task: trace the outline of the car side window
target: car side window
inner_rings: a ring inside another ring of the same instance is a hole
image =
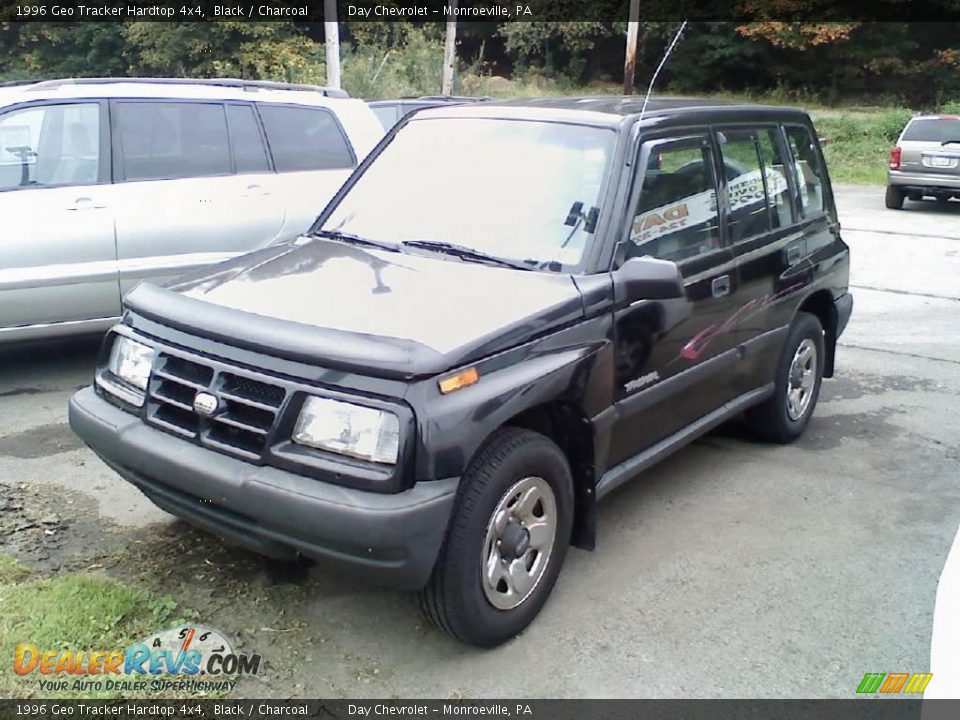
[[[705,135],[645,143],[641,153],[643,175],[623,260],[636,256],[648,256],[678,262],[692,258],[719,247],[720,239],[716,179],[711,148]]]
[[[259,109],[276,170],[282,172],[352,168],[354,164],[353,153],[335,117],[329,111],[320,108],[283,106],[260,104]]]
[[[778,141],[779,133],[776,128],[766,128],[758,132],[758,143],[763,163],[764,173],[768,203],[771,208],[771,222],[774,229],[788,226],[794,222],[793,209],[790,200],[790,191],[787,173],[787,164],[782,154],[781,145]]]
[[[128,181],[200,177],[232,174],[224,105],[209,103],[167,102],[149,102],[117,102],[114,120],[122,154],[122,177]]]
[[[0,191],[32,187],[94,184],[98,181],[100,161],[100,106],[96,102],[37,106],[14,111],[0,116]]]
[[[771,226],[770,209],[767,198],[757,130],[722,130],[717,133],[723,164],[723,171],[726,179],[730,213],[728,230],[730,241],[735,243],[768,232]]]
[[[269,164],[266,148],[252,107],[248,105],[227,105],[226,110],[230,139],[234,160],[235,172],[242,173],[265,172],[269,170]]]
[[[371,108],[385,130],[388,130],[394,126],[399,118],[398,107],[390,105],[384,106],[375,106]]]
[[[814,217],[824,210],[823,191],[823,183],[824,171],[822,161],[808,129],[802,126],[787,126],[785,129],[789,147],[793,157],[794,171],[799,192],[799,201],[801,217],[806,218]]]

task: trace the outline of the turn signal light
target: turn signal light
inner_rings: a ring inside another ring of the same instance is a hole
[[[447,394],[462,388],[476,383],[479,379],[479,374],[476,368],[470,368],[438,381],[439,389],[442,394]]]
[[[893,170],[899,170],[901,162],[901,152],[902,152],[900,147],[894,147],[891,151],[889,161],[889,168]]]

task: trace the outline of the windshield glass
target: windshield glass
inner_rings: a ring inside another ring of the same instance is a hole
[[[578,265],[593,237],[602,189],[615,138],[613,130],[567,124],[490,119],[444,119],[415,120],[403,128],[352,187],[322,226],[322,230],[347,232],[384,242],[427,241],[456,244],[502,258],[531,262],[553,270]]]
[[[902,140],[909,141],[947,142],[960,140],[960,118],[926,118],[913,120],[908,126],[904,132]]]

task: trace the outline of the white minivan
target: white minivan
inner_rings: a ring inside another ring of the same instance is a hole
[[[384,130],[368,106],[340,91],[312,86],[238,80],[123,79],[54,80],[0,87],[0,343],[105,330],[120,316],[121,297],[143,278],[156,281],[294,237],[304,232],[362,159],[382,137]]]

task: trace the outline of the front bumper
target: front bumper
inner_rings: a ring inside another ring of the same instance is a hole
[[[348,572],[382,585],[417,590],[427,582],[442,544],[452,510],[459,478],[417,483],[408,491],[392,494],[377,493],[336,486],[273,467],[257,466],[204,448],[157,430],[98,396],[91,386],[76,393],[69,402],[69,421],[74,432],[90,446],[105,463],[138,488],[159,507],[190,522],[272,558],[291,560],[299,555],[332,562]]]

